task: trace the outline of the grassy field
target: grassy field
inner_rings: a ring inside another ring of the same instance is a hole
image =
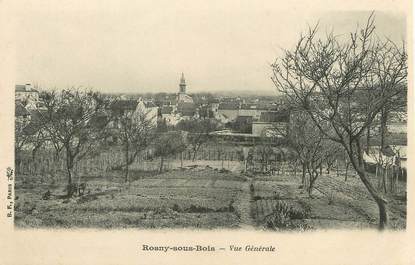
[[[270,178],[263,178],[253,181],[255,191],[253,197],[252,213],[256,221],[256,226],[269,226],[270,219],[275,217],[275,208],[278,207],[287,213],[287,217],[280,224],[281,228],[298,230],[307,229],[359,229],[372,228],[376,229],[378,220],[378,209],[376,203],[372,200],[360,181],[357,176],[349,177],[347,181],[344,181],[344,177],[333,174],[321,176],[317,181],[311,199],[303,189],[299,188],[299,180],[296,181],[286,175],[282,175]],[[392,229],[404,229],[406,226],[406,201],[401,197],[394,195],[386,195],[388,202],[388,207],[389,227]]]
[[[120,228],[136,227],[145,228],[182,227],[206,228],[237,227],[239,222],[238,213],[233,205],[240,195],[242,197],[240,186],[246,179],[231,173],[220,172],[210,168],[197,168],[193,169],[173,170],[163,174],[142,176],[139,172],[132,173],[136,179],[128,185],[120,182],[119,178],[93,178],[87,179],[87,194],[81,197],[70,199],[63,198],[64,190],[61,185],[52,185],[36,183],[24,185],[17,183],[16,188],[17,197],[15,212],[15,223],[17,227],[87,227]],[[43,200],[42,195],[48,188],[52,194],[50,200]]]
[[[123,183],[123,171],[112,171],[100,176],[83,176],[83,181],[87,182],[86,195],[69,199],[65,198],[64,178],[60,181],[49,182],[39,177],[18,175],[16,179],[15,222],[16,227],[73,228],[87,227],[92,228],[198,228],[208,229],[227,228],[290,230],[376,228],[378,214],[376,205],[356,176],[350,176],[345,183],[343,176],[334,174],[321,176],[317,181],[312,199],[300,186],[299,172],[294,178],[293,172],[287,170],[284,174],[272,176],[266,175],[244,175],[240,173],[242,165],[235,162],[229,166],[229,170],[220,170],[220,164],[208,165],[208,161],[201,161],[191,167],[191,161],[185,161],[185,168],[177,168],[180,161],[172,161],[170,170],[160,174],[153,172],[131,171],[131,184]],[[394,229],[404,229],[406,225],[406,200],[399,196],[387,196],[390,227]],[[45,201],[42,196],[48,189],[51,193],[51,197]]]

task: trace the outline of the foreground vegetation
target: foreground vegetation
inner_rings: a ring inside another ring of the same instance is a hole
[[[387,124],[391,116],[406,113],[407,70],[407,56],[405,45],[400,46],[376,34],[373,13],[365,25],[349,35],[331,33],[320,39],[317,26],[301,36],[294,48],[285,50],[272,66],[274,84],[283,98],[280,111],[288,115],[284,122],[273,122],[275,128],[270,128],[249,147],[240,142],[236,142],[237,151],[224,145],[224,139],[212,137],[212,132],[223,127],[217,119],[205,117],[180,120],[176,127],[157,126],[158,113],[150,117],[144,102],[130,102],[96,92],[73,89],[58,91],[43,91],[39,96],[43,106],[29,115],[16,116],[15,141],[16,173],[17,177],[16,222],[17,226],[110,227],[223,227],[252,226],[276,229],[308,229],[312,227],[324,227],[319,220],[327,220],[331,224],[341,222],[372,225],[377,221],[379,229],[405,227],[406,209],[406,170],[397,148],[394,152],[387,140]],[[183,169],[186,152],[193,163],[200,157],[219,160],[221,172],[212,170],[210,161],[203,170],[193,169],[188,172]],[[346,172],[341,180],[338,172],[332,177],[334,165],[337,169],[345,164]],[[271,178],[263,184],[261,178],[264,173],[273,176],[277,172],[277,179]],[[138,172],[136,164],[146,165],[149,160],[151,167]],[[373,146],[375,132],[379,132],[380,146]],[[44,159],[39,156],[40,151],[54,156]],[[224,169],[226,165],[235,173],[228,174]],[[215,150],[207,150],[215,139]],[[377,206],[377,217],[373,216],[373,205]],[[168,161],[179,156],[174,166]]]
[[[30,183],[23,183],[21,178],[16,179],[16,190],[15,225],[20,228],[36,227],[51,228],[180,228],[227,229],[247,228],[252,229],[291,230],[300,231],[313,229],[348,228],[376,228],[376,203],[364,193],[364,188],[355,176],[351,176],[345,186],[343,176],[325,175],[317,183],[313,198],[299,186],[300,176],[294,178],[292,170],[278,175],[247,175],[239,173],[242,165],[234,171],[206,166],[190,166],[182,169],[176,168],[160,174],[156,171],[150,172],[132,171],[130,176],[132,180],[130,184],[124,184],[122,172],[116,171],[110,172],[104,177],[86,177],[88,184],[85,194],[79,197],[67,198],[64,183],[40,183],[40,179]],[[389,197],[389,205],[391,225],[394,229],[404,229],[406,225],[406,201],[398,197]],[[45,198],[45,190],[50,190],[50,196]]]

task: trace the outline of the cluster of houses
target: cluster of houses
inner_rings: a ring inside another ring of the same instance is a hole
[[[39,110],[43,108],[43,105],[39,98],[39,91],[30,84],[23,85],[15,85],[15,119],[16,123],[23,124],[29,124],[32,119],[36,117]]]
[[[44,104],[39,96],[39,91],[30,84],[23,85],[15,85],[15,122],[22,124],[28,124],[39,116],[39,113],[43,112],[45,108]],[[123,112],[123,113],[127,112],[132,114],[133,116],[139,113],[144,113],[146,118],[150,121],[152,125],[157,126],[158,111],[158,107],[151,102],[147,102],[142,99],[138,100],[118,99],[111,105],[111,109]]]
[[[277,136],[276,133],[284,131],[289,125],[290,119],[290,112],[281,108],[282,104],[274,99],[270,101],[254,99],[249,101],[239,97],[212,97],[208,99],[203,97],[195,100],[186,91],[186,82],[183,72],[180,79],[178,92],[174,95],[167,95],[162,99],[157,101],[152,98],[127,99],[122,97],[118,97],[111,106],[112,110],[131,114],[131,116],[144,114],[153,126],[157,126],[161,122],[171,126],[175,126],[182,120],[209,118],[213,118],[225,125],[229,129],[216,132],[213,134],[221,135],[254,137],[271,136]],[[29,84],[15,86],[15,118],[16,122],[25,123],[29,124],[31,119],[35,119],[38,115],[45,108],[39,96],[39,92],[36,88]],[[393,134],[398,136],[393,139],[403,139],[390,145],[395,149],[399,151],[399,159],[402,165],[406,165],[406,130],[407,124],[405,112],[400,115],[392,115],[396,118],[388,124],[388,131]],[[374,159],[372,154],[366,154],[367,163]],[[279,131],[274,129],[279,127]]]
[[[165,122],[167,125],[174,126],[181,120],[194,119],[199,119],[199,108],[195,103],[192,97],[186,93],[186,82],[183,72],[180,79],[179,87],[179,91],[174,98],[167,96],[164,101],[159,103],[160,105],[160,110],[159,112],[161,121]]]
[[[276,133],[275,127],[277,127],[282,129],[288,126],[290,118],[290,114],[288,110],[282,109],[275,103],[264,103],[260,102],[256,103],[246,103],[239,101],[221,102],[218,107],[214,112],[217,119],[226,124],[229,123],[234,124],[233,129],[238,133],[251,134],[256,137],[263,136],[270,136]]]
[[[171,98],[167,94],[163,102],[157,102],[160,107],[159,116],[160,120],[171,126],[175,126],[180,120],[190,119],[213,118],[226,125],[240,124],[243,129],[234,128],[233,133],[242,133],[251,134],[254,136],[260,136],[275,132],[275,130],[270,130],[278,126],[283,127],[287,125],[289,121],[289,113],[286,111],[279,110],[279,105],[275,102],[247,102],[239,97],[220,97],[207,99],[203,97],[195,102],[191,96],[186,93],[186,83],[183,73],[179,85],[179,90],[175,97]]]
[[[363,157],[368,168],[371,172],[377,175],[380,168],[387,171],[390,170],[399,177],[401,177],[406,181],[407,171],[407,112],[393,112],[389,115],[394,118],[391,118],[387,125],[387,145],[382,149],[379,142],[375,140],[365,152]]]
[[[246,102],[246,100],[238,97],[233,97],[211,98],[208,100],[203,97],[196,102],[186,91],[186,82],[183,72],[179,84],[179,91],[174,96],[168,95],[160,102],[156,102],[153,98],[145,99],[141,98],[137,99],[130,99],[122,97],[117,98],[111,106],[112,110],[124,113],[130,113],[132,116],[145,114],[146,118],[156,127],[158,123],[162,122],[170,126],[175,126],[182,120],[209,118],[213,118],[228,126],[233,128],[230,133],[245,133],[256,137],[268,135],[274,131],[275,126],[283,127],[288,125],[289,120],[289,116],[288,112],[278,110],[278,105],[274,102]],[[39,96],[39,91],[30,84],[15,86],[15,115],[16,121],[28,121],[44,108],[43,104]]]

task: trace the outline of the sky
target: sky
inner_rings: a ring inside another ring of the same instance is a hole
[[[337,34],[344,34],[354,30],[358,23],[362,25],[373,8],[384,8],[376,13],[377,34],[399,41],[405,39],[405,17],[401,10],[394,5],[361,6],[362,10],[353,5],[341,8],[335,3],[317,6],[325,1],[295,1],[291,4],[286,1],[184,1],[163,0],[145,1],[96,1],[59,1],[46,0],[42,1],[19,1],[14,5],[15,49],[16,84],[34,83],[47,88],[65,88],[75,86],[89,87],[105,92],[133,93],[154,92],[177,92],[181,72],[185,74],[189,93],[227,91],[253,91],[259,93],[274,93],[275,89],[270,79],[271,73],[270,65],[284,48],[292,48],[302,31],[319,21],[321,31],[333,31]]]

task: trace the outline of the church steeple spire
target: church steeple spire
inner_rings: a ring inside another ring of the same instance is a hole
[[[186,84],[184,76],[184,75],[183,71],[182,73],[179,86],[180,88],[179,93],[184,93],[185,95],[186,91]]]

